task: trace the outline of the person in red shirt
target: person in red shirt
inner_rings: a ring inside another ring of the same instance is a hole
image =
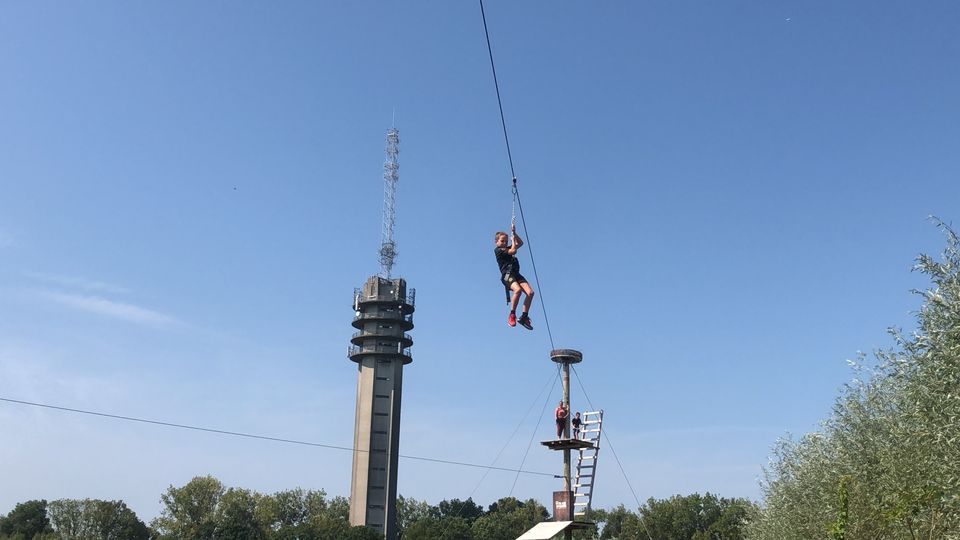
[[[557,437],[558,439],[562,438],[565,430],[569,412],[563,401],[560,401],[558,406],[555,410],[555,414],[557,431]]]

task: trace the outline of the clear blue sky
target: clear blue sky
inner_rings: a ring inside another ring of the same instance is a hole
[[[41,1],[0,3],[0,397],[345,446],[352,442],[356,366],[347,360],[353,289],[378,270],[384,134],[394,115],[401,134],[397,272],[417,289],[414,361],[405,371],[401,453],[489,464],[553,372],[541,310],[534,311],[535,333],[509,327],[492,251],[494,231],[510,225],[509,172],[477,2],[71,3]],[[815,430],[850,373],[845,360],[890,344],[887,326],[910,327],[923,277],[909,272],[915,254],[939,251],[943,239],[925,217],[958,218],[960,154],[960,8],[954,2],[488,2],[487,14],[527,223],[556,344],[585,352],[579,372],[594,404],[605,409],[609,435],[640,499],[707,490],[726,496],[759,497],[758,478],[776,437]],[[145,520],[158,514],[160,492],[204,473],[263,493],[300,486],[348,495],[350,453],[120,422],[0,402],[0,514],[28,498],[123,498]],[[483,471],[402,460],[399,493],[432,502],[471,495],[483,505],[510,492],[513,474]],[[595,506],[634,502],[608,448],[601,455]],[[536,413],[522,425],[496,465],[517,468],[531,436],[549,436],[549,411],[535,434]],[[548,501],[557,481],[521,475],[513,494]],[[534,444],[525,468],[558,472],[559,458]],[[523,249],[520,261],[530,275],[530,250]],[[588,407],[576,392],[574,409]]]

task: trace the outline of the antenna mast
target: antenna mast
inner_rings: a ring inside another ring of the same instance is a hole
[[[399,179],[398,170],[399,132],[394,126],[387,130],[384,169],[384,199],[381,247],[379,251],[380,273],[382,277],[389,279],[397,252],[393,236],[395,220],[396,187]]]

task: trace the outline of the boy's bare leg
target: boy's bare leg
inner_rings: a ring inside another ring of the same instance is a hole
[[[511,300],[511,311],[515,311],[518,305],[521,292],[521,286],[518,282],[514,282],[509,286],[513,292]]]
[[[519,288],[521,288],[525,294],[523,309],[523,313],[528,313],[530,308],[532,304],[532,300],[535,293],[529,283],[525,282],[519,285]],[[518,298],[519,290],[516,294],[515,298]],[[516,305],[516,301],[514,307],[514,309]]]

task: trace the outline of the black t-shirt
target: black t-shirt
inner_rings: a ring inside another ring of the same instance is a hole
[[[519,260],[513,255],[509,254],[508,249],[510,248],[504,248],[498,247],[494,249],[498,265],[500,269],[501,275],[513,275],[519,272]]]
[[[571,421],[573,427],[575,428],[579,428],[581,424],[581,419],[578,417],[574,417]]]

